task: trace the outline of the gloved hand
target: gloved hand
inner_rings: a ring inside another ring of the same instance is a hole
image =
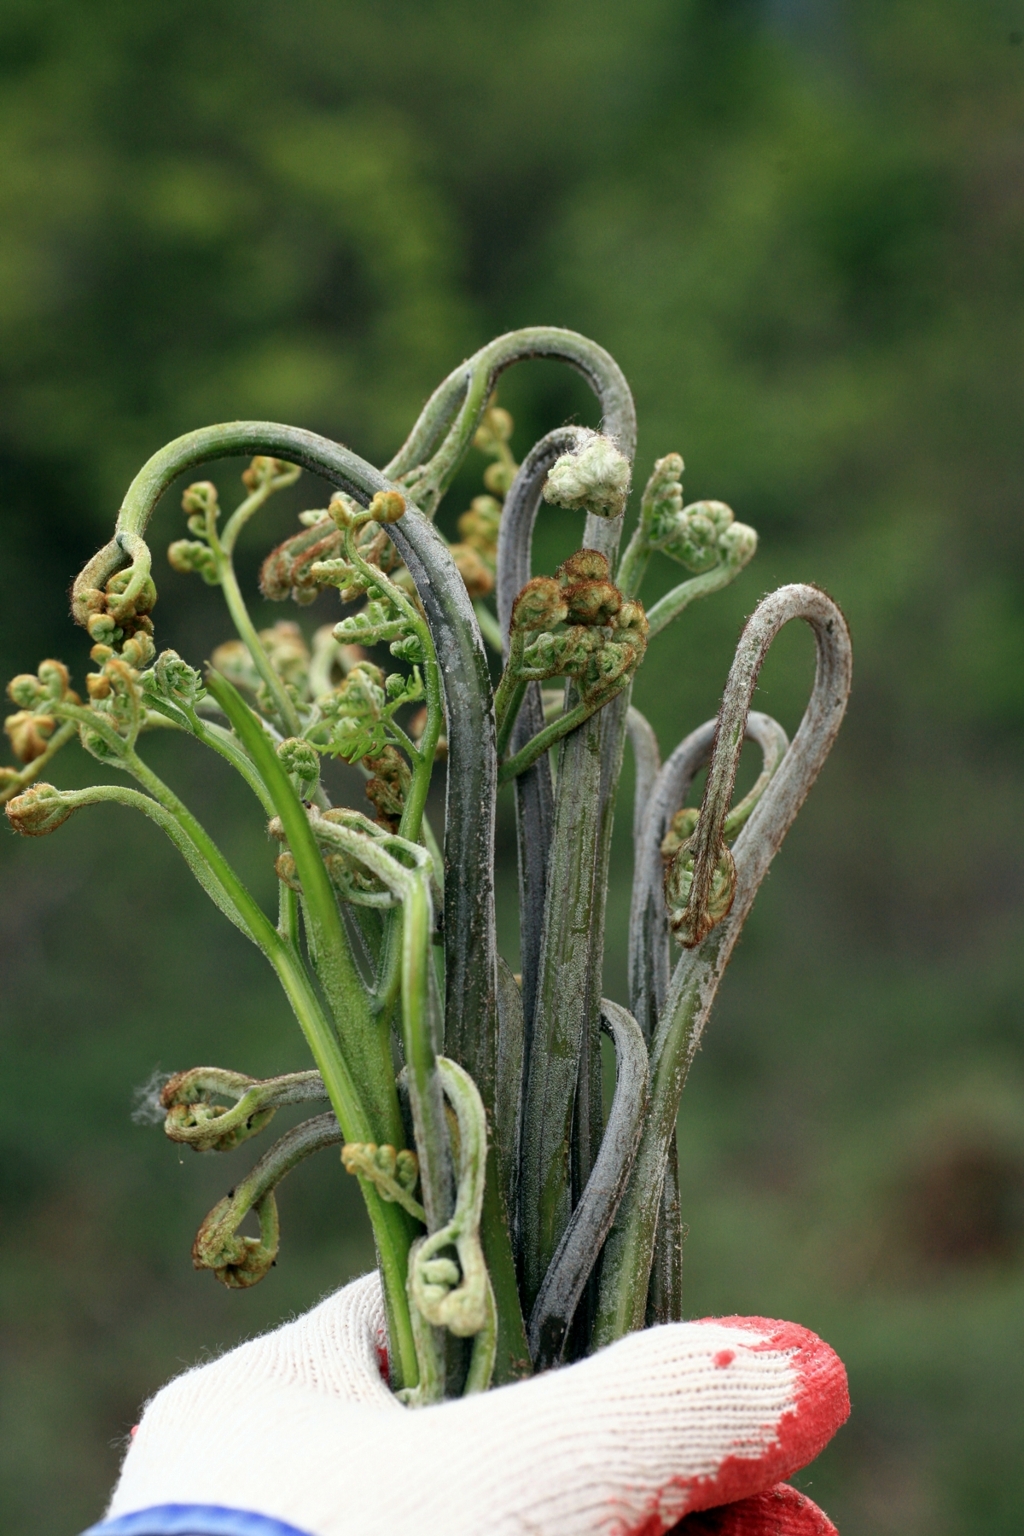
[[[580,1363],[490,1392],[421,1409],[402,1408],[387,1388],[384,1315],[376,1274],[349,1284],[303,1316],[175,1379],[149,1402],[128,1453],[105,1521],[87,1536],[496,1536],[660,1536],[681,1520],[688,1536],[835,1536],[833,1525],[808,1499],[779,1482],[816,1456],[847,1416],[849,1407],[844,1366],[828,1346],[800,1326],[754,1318],[730,1318],[665,1326],[632,1335]]]

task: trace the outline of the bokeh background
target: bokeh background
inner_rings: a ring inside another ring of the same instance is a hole
[[[1015,0],[247,0],[0,0],[0,641],[5,677],[57,654],[83,675],[86,645],[67,617],[67,583],[108,532],[127,479],[164,440],[205,422],[243,416],[290,419],[386,459],[438,378],[495,332],[533,322],[585,330],[616,354],[634,386],[641,420],[639,469],[673,448],[687,458],[687,498],[722,497],[761,532],[761,552],[740,580],[656,642],[636,690],[666,749],[715,708],[739,625],[761,592],[787,579],[822,582],[846,608],[856,644],[855,696],[837,748],[762,892],[686,1093],[681,1123],[687,1311],[791,1315],[823,1333],[848,1361],[855,1415],[803,1482],[849,1536],[1017,1536],[1024,1525],[1024,527],[1024,5]],[[283,1191],[280,1265],[256,1291],[228,1293],[189,1266],[194,1227],[235,1176],[225,1161],[184,1154],[130,1118],[132,1090],[153,1071],[212,1061],[259,1073],[305,1065],[302,1045],[257,954],[210,908],[153,828],[103,807],[38,843],[0,835],[0,1523],[9,1536],[69,1536],[98,1516],[139,1403],[173,1371],[302,1307],[372,1260],[355,1192],[329,1155],[297,1170]],[[271,889],[270,854],[242,794],[190,744],[157,742],[153,754],[264,894]],[[521,454],[542,429],[594,411],[577,380],[549,364],[527,364],[501,386]],[[158,558],[158,639],[199,661],[228,630],[214,595]],[[758,703],[795,728],[810,679],[807,635],[785,633],[767,664]],[[620,839],[611,907],[608,990],[623,997],[629,850]],[[320,491],[306,482],[248,543],[246,573]],[[171,497],[153,528],[157,548],[183,531]],[[479,489],[480,459],[455,488],[449,518]],[[551,519],[537,564],[559,557],[568,531]],[[69,785],[93,771],[76,748],[54,772]],[[516,945],[507,892],[501,906],[511,959]]]

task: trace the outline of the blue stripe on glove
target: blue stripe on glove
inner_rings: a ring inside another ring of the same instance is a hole
[[[310,1536],[307,1532],[287,1523],[253,1512],[206,1505],[168,1504],[130,1513],[90,1527],[82,1536]]]

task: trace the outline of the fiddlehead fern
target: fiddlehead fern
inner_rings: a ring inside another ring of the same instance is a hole
[[[616,565],[636,441],[632,400],[624,377],[604,350],[571,332],[535,327],[499,338],[455,369],[434,393],[399,453],[381,471],[330,439],[278,423],[236,422],[186,435],[154,455],[129,488],[113,538],[87,565],[73,589],[73,615],[89,630],[94,668],[80,698],[59,661],[13,680],[7,733],[20,765],[0,774],[10,824],[28,836],[48,834],[82,806],[113,801],[140,810],[172,839],[216,904],[273,965],[312,1051],[317,1070],[264,1081],[202,1067],[164,1086],[168,1135],[199,1150],[227,1150],[263,1129],[279,1105],[326,1096],[334,1111],[288,1133],[202,1225],[196,1260],[238,1288],[265,1274],[278,1246],[273,1185],[304,1151],[345,1137],[344,1164],[359,1180],[375,1230],[388,1313],[393,1384],[411,1404],[488,1386],[574,1354],[645,1319],[678,1315],[679,1222],[671,1154],[679,1094],[724,965],[757,887],[836,731],[849,675],[841,615],[816,588],[786,588],[761,605],[743,636],[718,722],[693,733],[661,768],[655,736],[628,698],[649,641],[694,600],[729,583],[753,555],[757,538],[719,501],[683,505],[680,456],[660,458],[641,498],[637,528]],[[190,537],[171,544],[172,568],[200,576],[223,594],[238,637],[217,647],[206,676],[153,642],[154,584],[146,528],[156,504],[177,476],[234,454],[252,455],[242,501],[225,520],[213,481],[195,479],[183,496]],[[197,820],[140,756],[146,732],[171,728],[220,754],[247,783],[275,842],[280,904],[275,926]],[[308,468],[334,490],[263,563],[263,595],[305,603],[331,587],[350,611],[310,636],[294,621],[255,628],[233,569],[237,539],[268,499]],[[555,357],[580,370],[598,396],[602,430],[564,426],[542,438],[517,467],[510,416],[494,402],[495,381],[517,359]],[[608,862],[618,777],[628,732],[636,759],[635,881],[630,948],[631,1014],[601,997]],[[748,709],[758,667],[775,631],[792,616],[808,619],[819,642],[819,681],[791,748],[777,725]],[[522,977],[498,960],[494,899],[495,805],[500,783],[514,783],[519,850]],[[531,574],[530,543],[541,500],[585,514],[580,548],[550,577]],[[41,781],[41,770],[75,737],[95,759],[136,781],[68,791]],[[488,455],[484,485],[448,542],[431,519],[471,446]],[[359,766],[374,816],[330,803],[320,767],[331,756]],[[689,576],[646,613],[637,595],[649,559],[661,553],[683,564]],[[744,736],[761,745],[764,768],[751,794],[730,810],[736,762]],[[444,845],[436,843],[425,813],[434,767],[447,756]],[[618,1076],[607,1125],[602,1105],[599,1029],[614,1038]],[[683,804],[695,771],[711,762],[701,811]],[[506,663],[493,699],[485,637]],[[473,1339],[467,1371],[443,1336]],[[259,1239],[238,1234],[248,1210],[260,1217]],[[670,977],[670,930],[685,948]]]
[[[300,1161],[342,1140],[341,1129],[332,1111],[299,1124],[277,1141],[233,1190],[212,1209],[198,1230],[192,1253],[194,1268],[211,1270],[222,1284],[235,1289],[247,1288],[262,1280],[276,1261],[279,1245],[279,1225],[274,1189]],[[240,1234],[237,1230],[251,1209],[255,1211],[261,1225],[258,1239]]]

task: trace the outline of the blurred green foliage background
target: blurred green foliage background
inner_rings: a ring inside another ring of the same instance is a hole
[[[281,418],[324,431],[383,461],[439,377],[493,333],[525,323],[565,323],[603,342],[631,377],[641,418],[639,473],[672,448],[687,457],[687,497],[719,496],[762,533],[760,555],[739,581],[652,646],[636,692],[666,749],[715,708],[739,625],[761,591],[786,580],[818,580],[844,604],[855,637],[855,694],[839,744],[762,892],[685,1097],[681,1128],[687,1310],[793,1316],[824,1334],[849,1363],[854,1418],[802,1481],[849,1536],[1017,1536],[1024,1523],[1024,536],[1024,6],[1013,0],[421,0],[0,0],[0,641],[5,677],[54,654],[84,673],[85,639],[66,618],[67,583],[108,532],[127,479],[161,442],[196,425],[241,416]],[[233,1178],[227,1163],[185,1154],[129,1119],[132,1088],[151,1072],[210,1061],[259,1073],[304,1065],[302,1044],[259,958],[205,901],[154,829],[105,807],[38,844],[0,837],[0,1232],[0,1522],[8,1536],[67,1536],[98,1516],[139,1403],[178,1367],[297,1310],[373,1260],[355,1192],[330,1155],[300,1169],[283,1192],[281,1264],[255,1292],[226,1293],[188,1261],[194,1227]],[[263,893],[272,888],[271,854],[237,787],[193,745],[158,742],[153,754]],[[530,363],[502,384],[521,454],[540,430],[593,409],[573,376]],[[158,640],[200,660],[228,630],[212,593],[171,572],[159,557]],[[809,685],[809,637],[787,631],[767,663],[758,702],[794,729]],[[622,837],[612,898],[608,988],[623,997],[629,851]],[[319,492],[309,484],[252,545],[250,566]],[[550,519],[537,567],[559,556],[571,531]],[[170,497],[153,531],[157,547],[183,532]],[[447,517],[461,512],[483,460],[458,485]],[[55,774],[65,784],[91,769],[69,752]],[[501,909],[514,957],[510,890]]]

